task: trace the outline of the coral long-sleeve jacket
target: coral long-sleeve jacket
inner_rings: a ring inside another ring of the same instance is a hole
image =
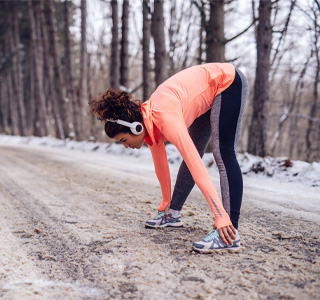
[[[171,182],[169,169],[164,142],[169,141],[176,146],[186,163],[195,182],[198,186],[209,204],[215,216],[215,225],[218,229],[232,224],[228,215],[225,211],[221,201],[210,176],[188,132],[188,128],[196,118],[203,114],[211,108],[214,98],[219,94],[230,86],[235,77],[235,69],[233,65],[225,63],[210,63],[192,67],[184,70],[171,77],[159,86],[151,96],[150,99],[142,104],[142,113],[145,126],[148,134],[144,139],[151,151],[155,167],[155,171],[161,187],[163,200],[157,210],[162,211],[171,202]]]

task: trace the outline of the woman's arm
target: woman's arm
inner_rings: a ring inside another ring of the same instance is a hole
[[[162,114],[157,116],[157,120],[161,120],[161,124],[156,124],[158,128],[162,128],[162,134],[164,134],[169,141],[175,145],[181,154],[188,167],[195,182],[198,186],[205,197],[215,216],[215,227],[219,229],[226,226],[232,226],[229,216],[224,209],[222,203],[211,178],[189,134],[182,116],[175,112],[157,112],[157,114]]]
[[[161,211],[165,210],[166,207],[170,204],[171,200],[171,181],[169,168],[166,151],[165,148],[164,143],[161,143],[157,145],[156,144],[152,145],[153,146],[148,145],[151,151],[153,159],[156,174],[160,184],[162,193],[163,200],[161,204],[159,205],[158,210]]]

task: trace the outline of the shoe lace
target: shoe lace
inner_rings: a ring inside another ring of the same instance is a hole
[[[160,218],[164,217],[164,213],[165,215],[164,211],[159,212],[158,214],[155,218],[155,220],[162,219]]]
[[[211,241],[211,240],[219,235],[218,231],[217,230],[213,230],[211,231],[204,237],[203,241],[207,242]]]

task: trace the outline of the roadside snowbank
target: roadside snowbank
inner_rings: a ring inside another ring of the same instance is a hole
[[[251,177],[266,177],[275,179],[282,182],[295,182],[313,187],[320,186],[320,162],[309,163],[302,161],[293,161],[286,157],[272,158],[274,157],[258,157],[247,153],[243,154],[238,153],[237,156],[243,175]],[[126,149],[120,144],[103,143],[84,141],[61,140],[50,137],[38,137],[30,136],[26,137],[16,136],[11,136],[0,134],[0,142],[4,143],[23,144],[28,144],[36,146],[42,146],[52,148],[61,148],[86,152],[90,152],[94,151],[98,152],[137,157],[148,159],[152,159],[150,151],[146,146],[139,149]],[[174,145],[168,144],[166,147],[168,160],[170,164],[174,164],[181,163],[182,159],[179,152]],[[203,160],[207,168],[217,168],[210,153],[205,153]]]

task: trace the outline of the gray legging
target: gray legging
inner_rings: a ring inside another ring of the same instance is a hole
[[[247,81],[243,74],[236,68],[236,75],[232,84],[214,99],[212,107],[209,111],[197,118],[189,128],[189,134],[202,158],[211,136],[213,145],[213,154],[219,170],[222,201],[224,207],[229,216],[234,227],[238,229],[238,223],[242,199],[243,189],[242,174],[236,156],[235,150],[239,141],[241,126],[241,121],[248,93],[248,86]],[[174,189],[170,208],[176,210],[181,210],[195,183],[184,161],[183,161],[179,169],[176,182]]]

